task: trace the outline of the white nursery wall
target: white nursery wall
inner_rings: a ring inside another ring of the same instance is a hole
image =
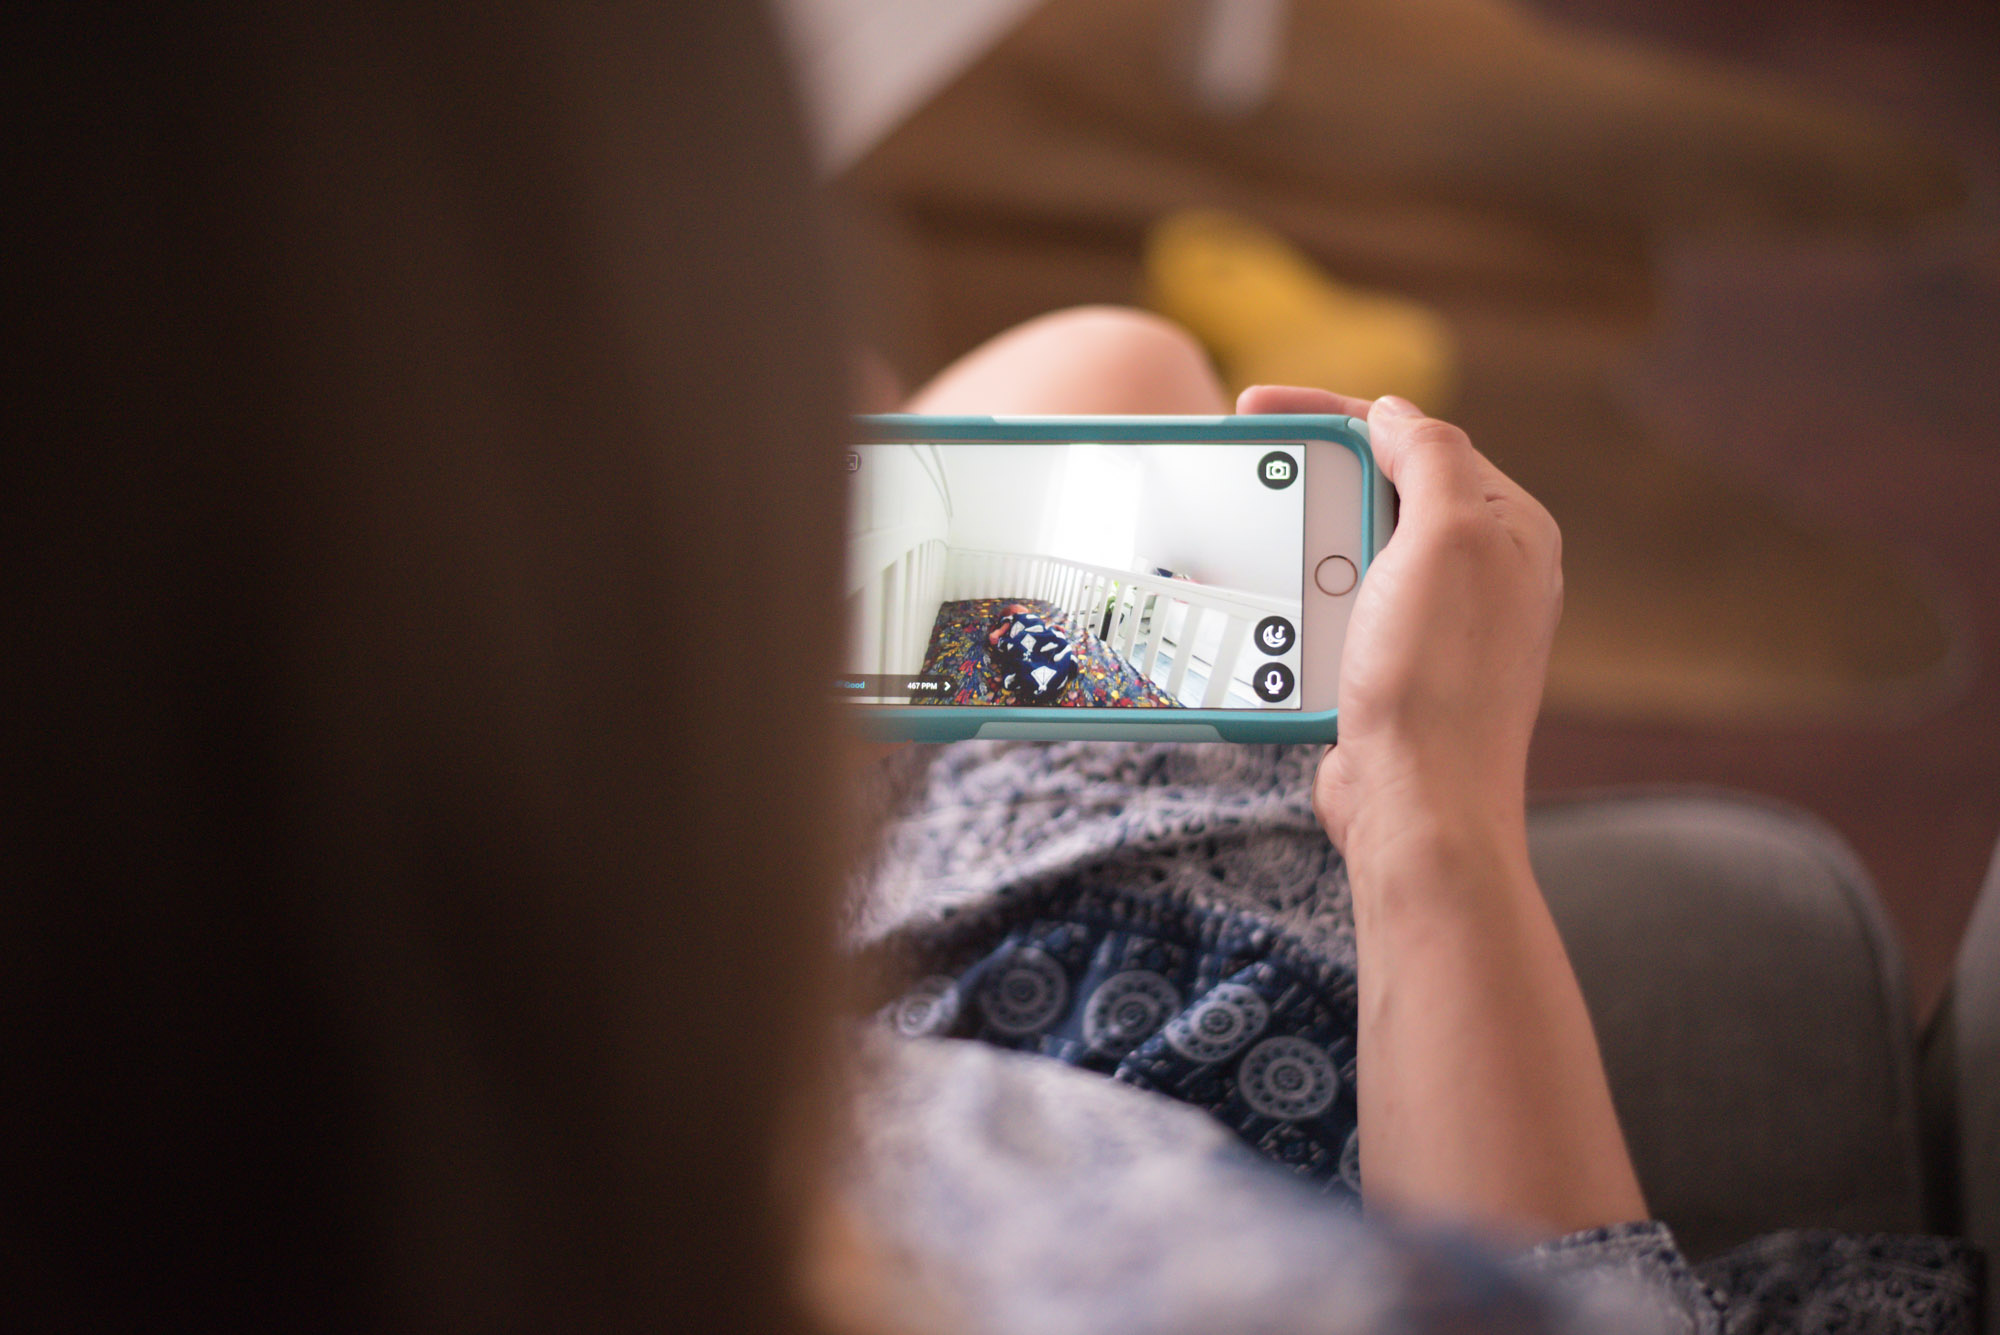
[[[1143,484],[1136,549],[1143,562],[1177,571],[1206,584],[1267,596],[1298,599],[1302,564],[1301,488],[1273,490],[1256,482],[1252,472],[1255,460],[1239,450],[1184,446],[1147,446],[1140,449]]]
[[[1141,565],[1166,567],[1215,587],[1296,600],[1300,578],[1301,493],[1295,488],[1276,492],[1257,483],[1253,471],[1256,457],[1240,449],[1152,444],[1133,448],[1133,457],[1139,462],[1133,552]],[[1035,553],[1044,551],[1042,517],[1055,513],[1066,478],[1068,446],[1025,446],[989,451],[941,451],[955,504],[948,541],[957,550]],[[1106,512],[1130,510],[1134,497],[1106,498]]]
[[[1062,475],[1066,447],[1034,445],[995,450],[942,451],[951,492],[957,498],[948,542],[954,549],[1030,553],[1037,550],[1043,517]]]

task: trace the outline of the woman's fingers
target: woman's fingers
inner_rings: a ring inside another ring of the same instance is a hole
[[[1370,410],[1371,401],[1313,388],[1262,385],[1246,388],[1237,398],[1237,413],[1248,415],[1285,414],[1330,414],[1366,418]]]
[[[1427,417],[1417,406],[1393,395],[1372,401],[1316,388],[1287,386],[1254,386],[1240,393],[1236,407],[1240,414],[1341,414],[1365,419],[1369,425],[1374,456],[1384,475],[1402,495],[1404,523],[1415,516],[1442,522],[1466,508],[1494,499],[1496,492],[1510,495],[1518,491],[1472,445],[1464,433],[1452,424]]]
[[[1384,474],[1407,498],[1410,491],[1441,499],[1455,493],[1465,497],[1481,485],[1486,465],[1461,431],[1447,423],[1428,418],[1414,404],[1391,395],[1372,401],[1316,388],[1287,386],[1252,386],[1238,395],[1237,410],[1240,414],[1342,414],[1369,422],[1373,452]]]
[[[1455,425],[1427,417],[1414,405],[1392,395],[1375,402],[1368,416],[1372,453],[1382,472],[1400,494],[1405,520],[1415,515],[1446,514],[1453,505],[1484,500],[1490,466]]]

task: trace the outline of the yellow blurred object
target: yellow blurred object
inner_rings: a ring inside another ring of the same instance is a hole
[[[1436,413],[1449,411],[1459,380],[1457,344],[1446,320],[1431,308],[1406,298],[1349,287],[1334,279],[1278,235],[1236,214],[1193,209],[1169,215],[1149,230],[1144,251],[1144,302],[1154,310],[1186,327],[1209,349],[1232,392],[1254,384],[1285,384],[1320,387],[1364,398],[1396,393]]]

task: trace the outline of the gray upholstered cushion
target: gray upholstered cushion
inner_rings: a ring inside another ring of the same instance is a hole
[[[1926,1037],[1924,1095],[1934,1163],[1933,1192],[1946,1222],[1988,1253],[1987,1329],[2000,1332],[2000,1265],[1993,1259],[2000,1255],[2000,850],[1996,853],[1961,943],[1947,1000]]]
[[[1702,1255],[1781,1226],[1827,1226],[1859,1231],[1923,1231],[1925,1224],[1915,1098],[1915,1045],[1900,956],[1863,870],[1835,834],[1810,816],[1778,804],[1714,792],[1605,796],[1538,806],[1530,822],[1534,862],[1591,1008],[1622,1120],[1650,1205],[1675,1230],[1690,1255]]]

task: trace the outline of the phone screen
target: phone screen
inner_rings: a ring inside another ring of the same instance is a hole
[[[861,703],[930,706],[1298,710],[1305,526],[1305,443],[979,443],[973,442],[866,443],[848,451],[849,553],[846,584],[847,654],[835,691]]]

